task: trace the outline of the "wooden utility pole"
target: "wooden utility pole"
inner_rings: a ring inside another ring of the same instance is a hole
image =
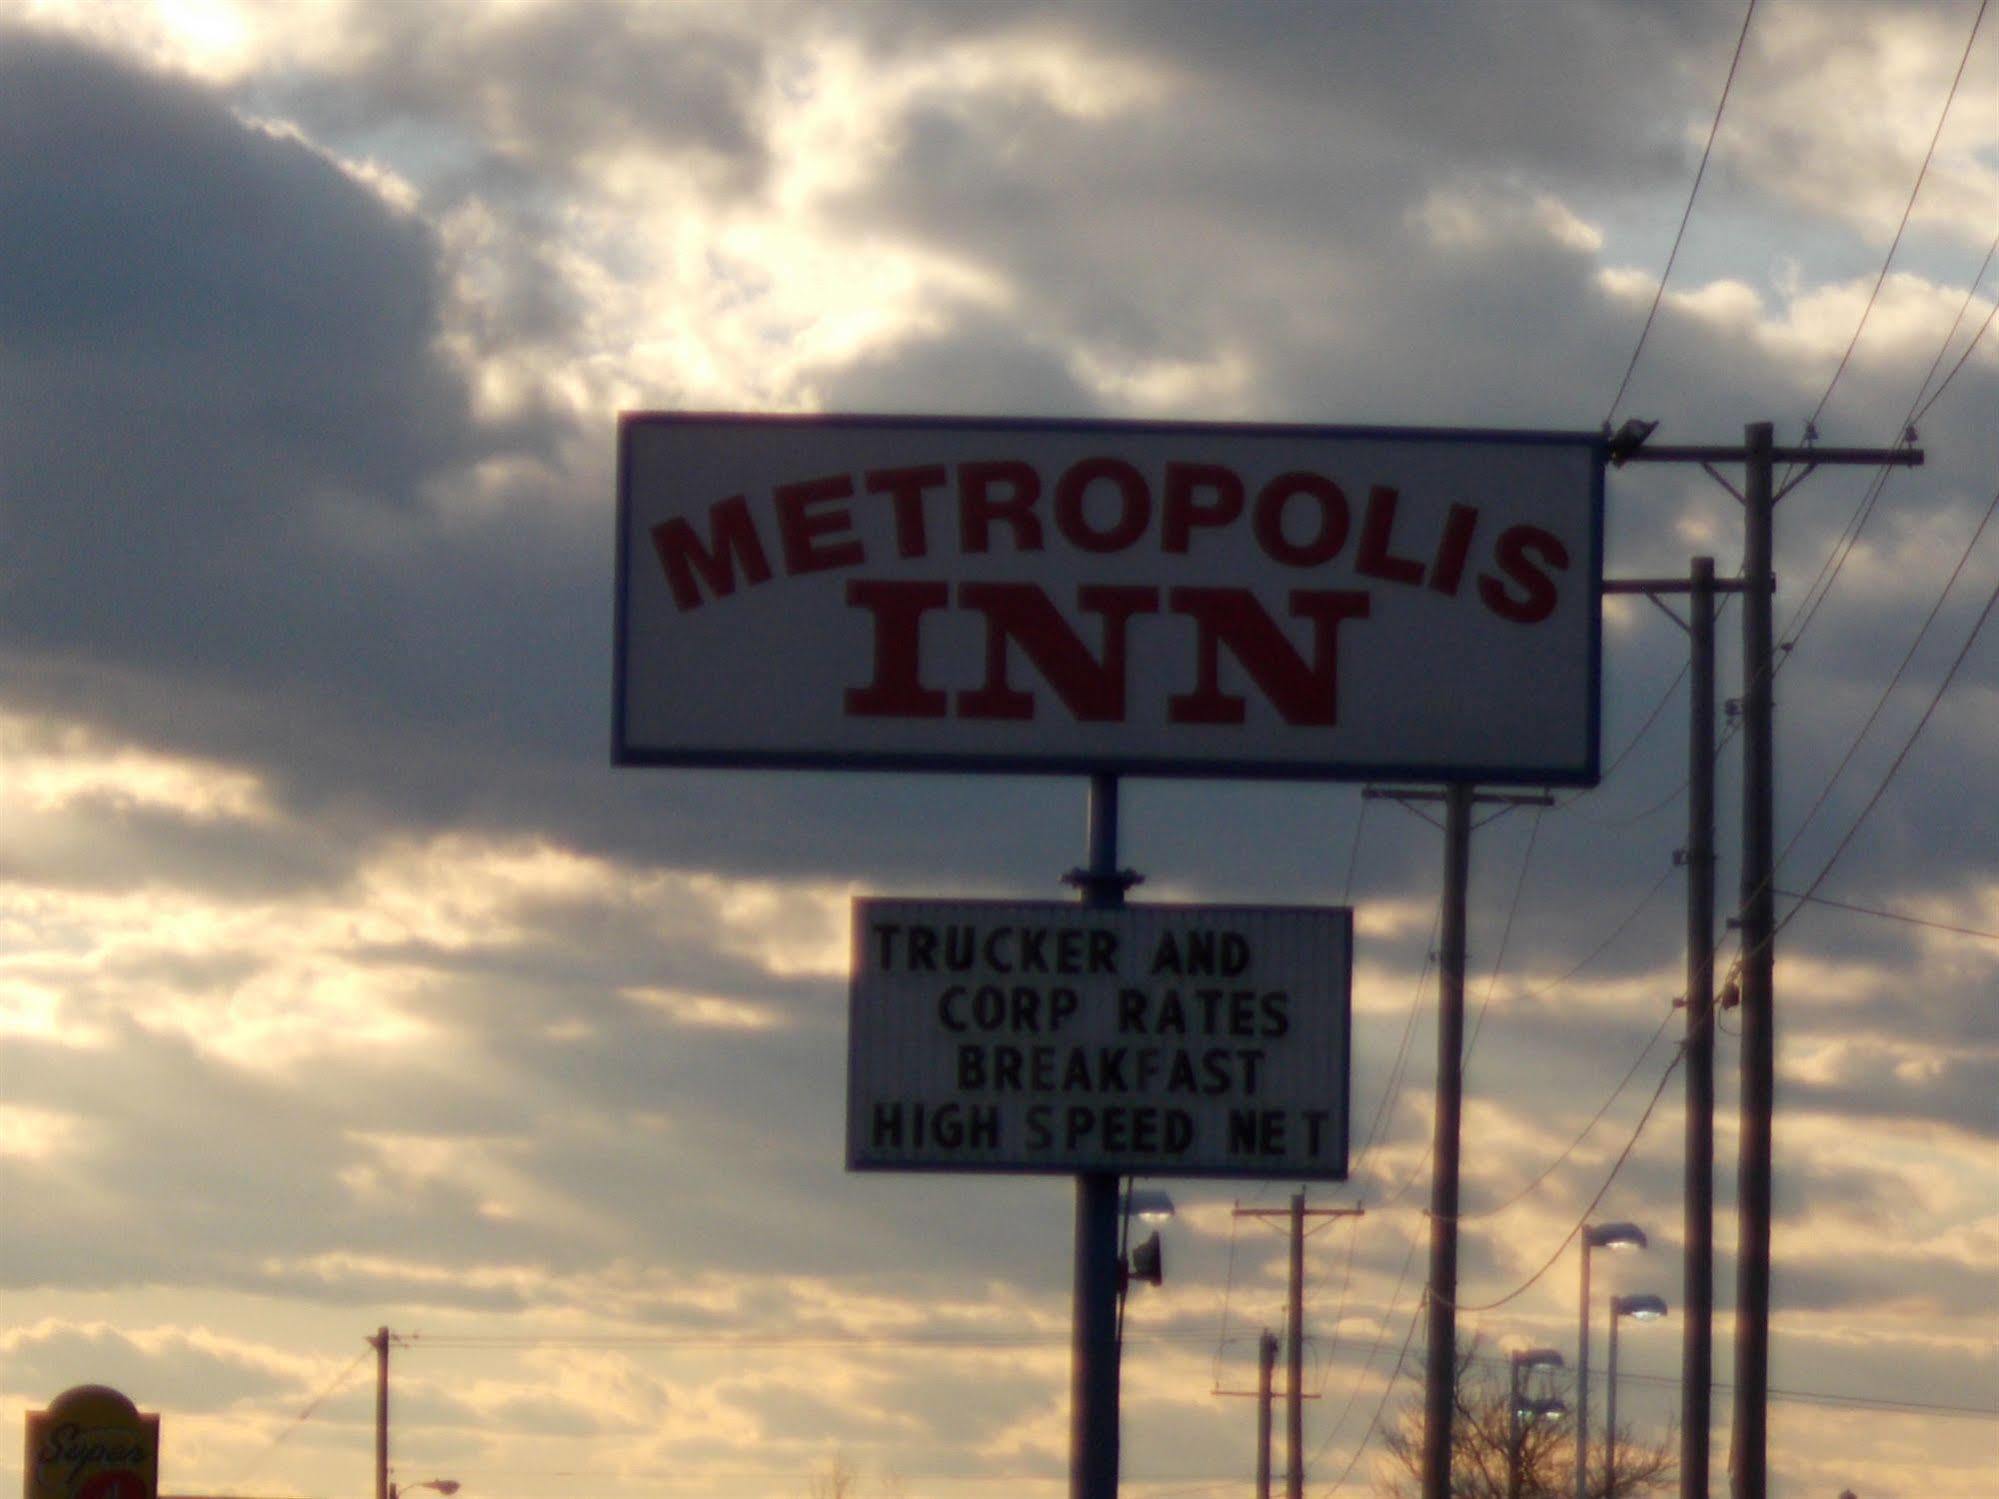
[[[1287,1221],[1289,1242],[1289,1269],[1286,1330],[1287,1377],[1286,1402],[1286,1434],[1287,1446],[1286,1499],[1301,1499],[1304,1482],[1304,1466],[1302,1428],[1302,1401],[1310,1397],[1303,1392],[1303,1243],[1307,1218],[1364,1217],[1363,1208],[1307,1209],[1305,1193],[1301,1190],[1293,1195],[1286,1209],[1234,1208],[1234,1215],[1240,1218],[1271,1219],[1281,1217]]]
[[[1286,1499],[1302,1499],[1304,1466],[1302,1428],[1303,1360],[1303,1254],[1305,1195],[1302,1189],[1291,1197],[1287,1329],[1287,1391],[1286,1416],[1287,1472]]]
[[[391,1338],[389,1329],[382,1325],[376,1335],[367,1341],[376,1349],[377,1369],[375,1439],[375,1499],[390,1499],[388,1470],[389,1390],[389,1353]]]
[[[1890,449],[1777,448],[1768,421],[1746,424],[1742,447],[1641,446],[1613,453],[1612,463],[1696,463],[1740,500],[1744,510],[1742,738],[1743,752],[1740,902],[1735,923],[1741,931],[1740,988],[1742,1026],[1734,1413],[1729,1456],[1733,1499],[1766,1499],[1772,1159],[1774,1100],[1774,626],[1773,516],[1775,504],[1820,466],[1918,466],[1923,452],[1909,445]],[[1717,464],[1742,464],[1744,481],[1739,491],[1716,469]],[[1779,489],[1774,470],[1780,462],[1800,470]]]
[[[1445,811],[1445,879],[1440,925],[1437,1073],[1432,1155],[1432,1181],[1425,1379],[1425,1417],[1420,1469],[1422,1499],[1449,1499],[1453,1417],[1455,1402],[1459,1158],[1464,1040],[1464,991],[1472,808],[1479,803],[1550,806],[1553,799],[1545,794],[1480,794],[1468,783],[1452,783],[1440,791],[1364,787],[1363,797],[1409,802],[1442,800]]]
[[[1686,851],[1687,885],[1683,1268],[1683,1319],[1680,1499],[1708,1499],[1711,1429],[1714,1049],[1715,847],[1715,644],[1716,582],[1712,557],[1693,558],[1689,604],[1689,631],[1691,647],[1689,757],[1689,830]]]
[[[1732,1477],[1739,1499],[1763,1499],[1766,1481],[1768,1344],[1774,1093],[1774,749],[1773,528],[1774,484],[1771,423],[1752,423],[1745,431],[1744,546],[1742,846],[1739,919],[1743,948],[1741,978],[1741,1110],[1738,1174],[1739,1222]]]
[[[1644,594],[1688,634],[1690,642],[1689,829],[1681,857],[1687,871],[1683,1300],[1686,1314],[1683,1328],[1680,1493],[1683,1499],[1708,1499],[1712,1369],[1712,1253],[1714,1054],[1712,1013],[1715,906],[1715,595],[1745,590],[1740,580],[1716,581],[1712,557],[1692,558],[1689,579],[1605,580],[1604,594]],[[1689,599],[1688,619],[1682,620],[1665,602],[1665,596],[1682,594]]]
[[[1278,1347],[1278,1338],[1266,1328],[1259,1335],[1258,1423],[1257,1465],[1256,1469],[1257,1499],[1271,1499],[1272,1388],[1274,1368]]]
[[[1445,789],[1445,889],[1440,928],[1440,997],[1433,1149],[1422,1485],[1423,1499],[1449,1499],[1456,1368],[1455,1349],[1459,1191],[1459,1158],[1463,1060],[1464,1010],[1472,787],[1455,783]]]

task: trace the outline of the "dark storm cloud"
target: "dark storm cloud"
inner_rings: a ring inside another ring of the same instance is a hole
[[[600,661],[609,630],[600,513],[556,505],[547,488],[455,523],[438,514],[431,485],[519,437],[474,430],[460,379],[435,352],[440,283],[432,235],[296,140],[243,125],[213,96],[28,31],[0,50],[0,374],[0,475],[12,558],[1,606],[12,636],[4,659],[11,704],[105,723],[148,742],[268,767],[303,807],[389,802],[444,811],[482,793],[464,774],[463,735],[503,753],[555,746],[601,767]]]
[[[274,459],[295,495],[401,507],[430,468],[468,451],[459,395],[426,351],[435,295],[428,236],[298,141],[244,127],[202,94],[33,33],[12,33],[1,57],[0,154],[0,328],[9,387],[10,489],[19,540],[41,545],[43,568],[21,567],[15,583],[34,582],[52,559],[82,560],[90,533],[158,565],[184,564],[246,532],[305,517],[269,505]],[[140,456],[155,504],[117,506],[136,499],[121,469]],[[146,559],[142,543],[173,543]]]
[[[4,603],[16,653],[45,652],[279,685],[317,668],[385,666],[391,600],[364,537],[394,553],[416,523],[424,481],[474,451],[461,390],[431,353],[436,287],[429,236],[299,142],[241,126],[211,98],[31,34],[14,35],[0,55],[0,191],[10,206],[0,223],[0,383],[7,395],[0,463],[14,556]]]

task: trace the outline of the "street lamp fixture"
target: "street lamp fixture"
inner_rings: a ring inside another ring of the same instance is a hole
[[[1175,1206],[1168,1192],[1155,1188],[1132,1188],[1125,1193],[1120,1203],[1121,1216],[1136,1218],[1149,1225],[1156,1225],[1171,1219],[1175,1214]]]
[[[1638,1321],[1656,1321],[1668,1315],[1667,1305],[1659,1296],[1651,1294],[1636,1294],[1625,1296],[1612,1297],[1612,1317],[1628,1317]]]
[[[390,1499],[400,1499],[404,1487],[411,1489],[429,1489],[446,1496],[456,1494],[462,1485],[457,1481],[450,1479],[432,1479],[409,1484],[405,1486],[399,1486],[392,1482],[389,1491]]]
[[[1590,1335],[1590,1267],[1592,1250],[1607,1249],[1621,1251],[1647,1249],[1648,1242],[1644,1231],[1634,1223],[1618,1221],[1600,1224],[1586,1224],[1582,1231],[1580,1322],[1578,1345],[1574,1499],[1587,1499],[1588,1403],[1588,1382]]]
[[[1584,1233],[1585,1248],[1642,1249],[1648,1248],[1648,1240],[1643,1230],[1635,1224],[1620,1221],[1606,1224],[1587,1226]]]
[[[1130,1186],[1120,1195],[1119,1208],[1123,1225],[1118,1264],[1119,1310],[1118,1323],[1121,1337],[1123,1300],[1133,1280],[1159,1287],[1163,1278],[1163,1262],[1160,1235],[1156,1230],[1126,1253],[1132,1219],[1148,1226],[1162,1224],[1174,1217],[1175,1207],[1170,1195],[1162,1189]]]
[[[1667,1303],[1656,1294],[1640,1294],[1612,1296],[1607,1397],[1606,1402],[1606,1460],[1607,1492],[1615,1492],[1617,1428],[1616,1423],[1617,1371],[1620,1322],[1627,1317],[1639,1322],[1652,1322],[1664,1318],[1668,1312]]]
[[[1535,1420],[1563,1415],[1568,1409],[1566,1403],[1556,1398],[1529,1398],[1524,1389],[1526,1376],[1535,1368],[1560,1368],[1564,1366],[1563,1356],[1557,1349],[1542,1347],[1515,1351],[1509,1357],[1508,1445],[1508,1499],[1520,1499],[1523,1485],[1523,1461],[1524,1427]]]

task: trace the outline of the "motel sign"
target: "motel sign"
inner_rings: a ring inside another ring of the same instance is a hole
[[[1540,784],[1584,784],[1596,778],[1603,445],[1595,435],[933,418],[628,414],[622,421],[614,754],[619,763],[1343,778],[1402,776]]]

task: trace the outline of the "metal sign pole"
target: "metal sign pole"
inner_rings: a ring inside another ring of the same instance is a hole
[[[1118,1177],[1115,1173],[1089,1172],[1076,1175],[1073,1278],[1071,1499],[1116,1499],[1119,1465],[1119,1380],[1117,1334],[1118,1228]],[[1118,777],[1096,773],[1090,778],[1088,867],[1069,876],[1081,888],[1083,905],[1096,909],[1122,908],[1126,888],[1136,880],[1118,869]]]

